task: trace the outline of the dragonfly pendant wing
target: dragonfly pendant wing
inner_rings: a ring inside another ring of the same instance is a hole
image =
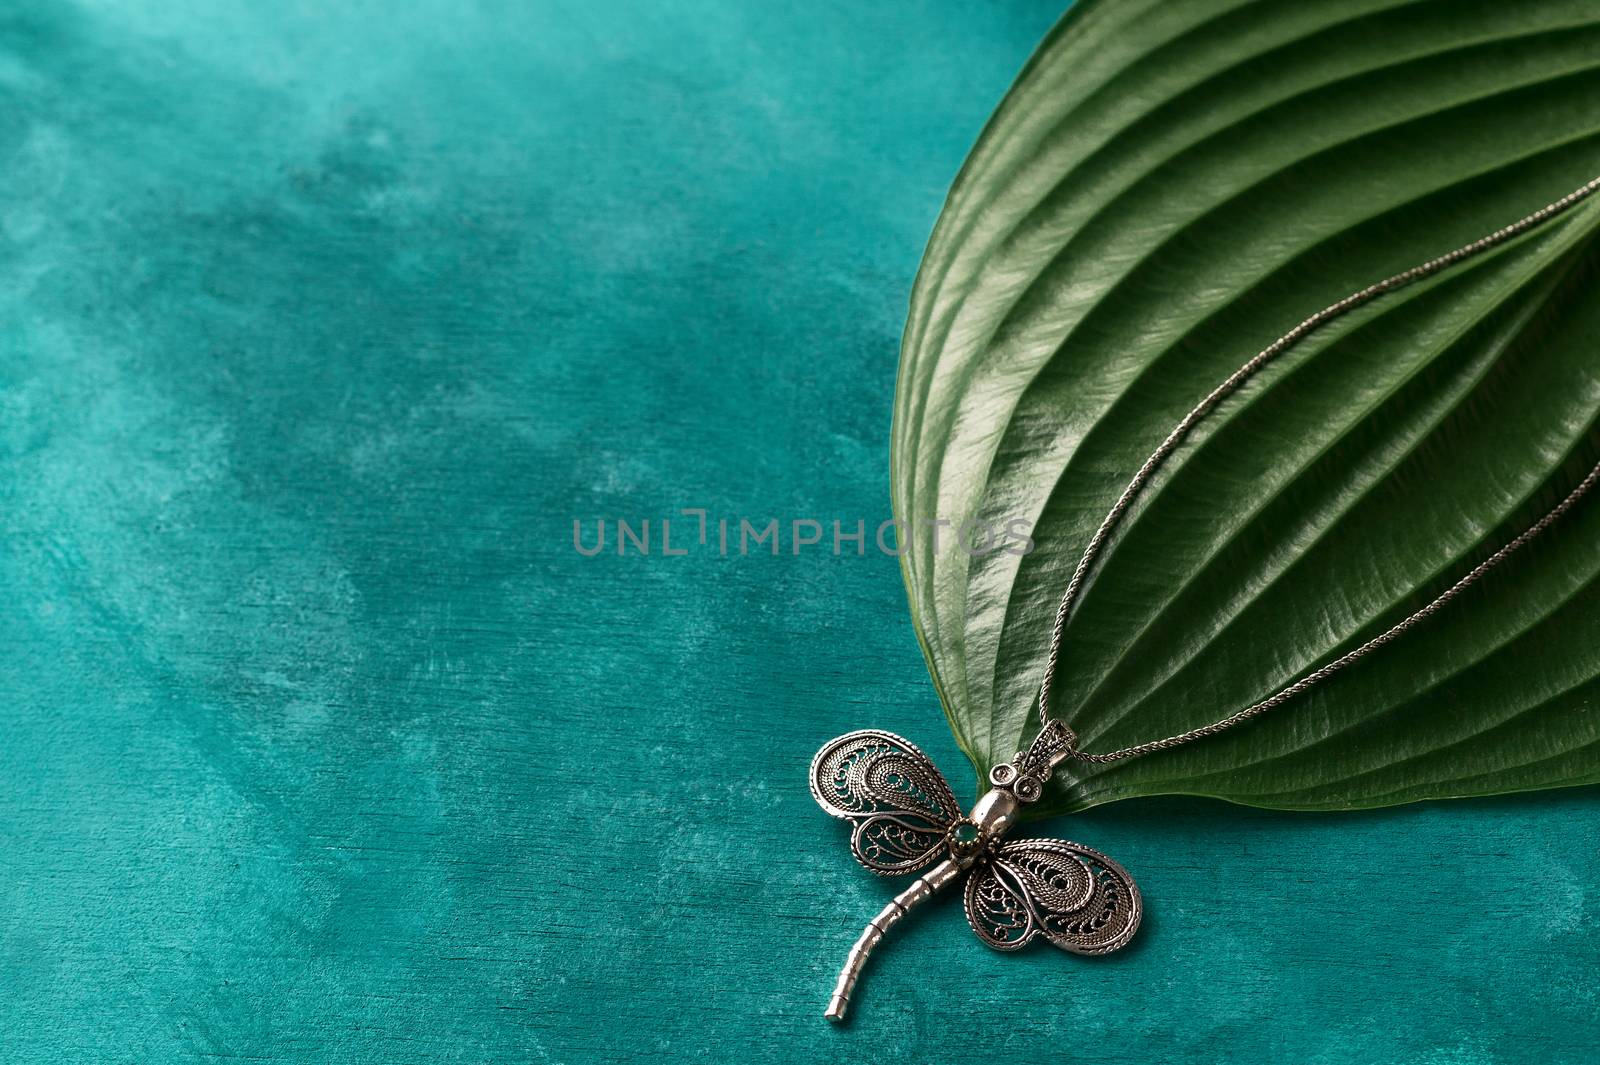
[[[1033,839],[1006,843],[968,877],[964,900],[967,917],[975,933],[988,945],[999,950],[1017,950],[1040,935],[1061,949],[1080,954],[1105,954],[1119,949],[1133,937],[1142,916],[1142,899],[1133,881],[1122,867],[1101,853],[1068,841]]]
[[[855,857],[866,868],[882,875],[916,871],[945,854],[945,832],[963,815],[948,784],[931,761],[912,743],[894,734],[878,730],[861,730],[833,739],[818,752],[811,765],[810,780],[812,794],[828,814],[854,823],[850,846]]]

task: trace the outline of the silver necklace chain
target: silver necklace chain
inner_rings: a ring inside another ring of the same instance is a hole
[[[1058,664],[1065,625],[1089,573],[1113,530],[1159,466],[1176,450],[1193,427],[1270,361],[1322,326],[1386,294],[1433,275],[1502,244],[1562,214],[1600,190],[1600,176],[1577,189],[1517,221],[1475,241],[1353,293],[1309,317],[1239,367],[1183,417],[1137,471],[1092,536],[1064,592],[1056,614],[1038,702],[1042,727],[1048,723],[1051,690]],[[1600,480],[1600,468],[1597,464],[1567,496],[1541,518],[1420,609],[1359,646],[1256,703],[1209,724],[1170,736],[1098,755],[1079,750],[1072,732],[1068,754],[1080,761],[1102,765],[1172,748],[1225,731],[1284,703],[1392,641],[1432,615],[1553,524]]]

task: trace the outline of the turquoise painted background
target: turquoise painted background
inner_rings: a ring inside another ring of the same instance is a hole
[[[1057,9],[1053,3],[455,0],[266,4],[234,0],[21,0],[0,11],[0,1061],[19,1062],[1057,1061],[1582,1062],[1595,1060],[1599,795],[1586,791],[1345,816],[1277,815],[1182,799],[1122,804],[1049,828],[1115,854],[1145,886],[1151,917],[1136,948],[1097,964],[1039,949],[1011,958],[982,949],[948,902],[911,923],[869,973],[851,1028],[830,1030],[819,1015],[845,949],[894,887],[859,870],[804,788],[806,761],[825,738],[869,723],[911,735],[969,789],[916,647],[894,561],[819,550],[725,559],[697,545],[684,557],[583,557],[572,548],[572,520],[659,520],[689,506],[723,518],[886,519],[887,436],[898,332],[921,245],[966,147]]]

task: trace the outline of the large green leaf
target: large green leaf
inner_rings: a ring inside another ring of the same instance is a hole
[[[1595,0],[1082,0],[1043,43],[973,149],[934,232],[913,296],[896,399],[893,462],[896,516],[916,530],[935,520],[1034,521],[1034,553],[977,555],[922,534],[903,560],[916,625],[957,739],[979,769],[1013,755],[1029,732],[1055,603],[1087,537],[1134,470],[1188,408],[1247,357],[1332,300],[1512,221],[1600,173],[1600,3]],[[1595,462],[1600,395],[1600,200],[1439,277],[1389,296],[1310,337],[1221,407],[1168,463],[1121,526],[1069,624],[1053,710],[1104,751],[1201,725],[1259,699],[1412,611],[1544,512]],[[1140,794],[1198,794],[1278,808],[1348,808],[1600,781],[1600,498],[1586,503],[1435,618],[1316,690],[1225,736],[1068,777],[1034,813],[1058,812]]]

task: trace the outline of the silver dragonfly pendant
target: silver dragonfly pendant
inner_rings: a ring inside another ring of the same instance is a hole
[[[1073,842],[1049,839],[1003,840],[1021,806],[1039,799],[1054,767],[1070,755],[1073,733],[1057,722],[1047,724],[1028,750],[990,770],[991,787],[964,817],[951,789],[931,760],[909,741],[883,730],[861,730],[833,739],[818,752],[809,768],[812,794],[828,814],[853,823],[849,846],[858,862],[876,874],[894,875],[926,870],[869,922],[847,957],[825,1015],[831,1022],[843,1021],[852,992],[869,955],[888,930],[917,905],[970,870],[964,889],[964,908],[972,929],[985,944],[1002,952],[1019,949],[1040,936],[1066,952],[1095,955],[1109,953],[1128,943],[1141,923],[1141,893],[1124,869],[1105,855]]]

